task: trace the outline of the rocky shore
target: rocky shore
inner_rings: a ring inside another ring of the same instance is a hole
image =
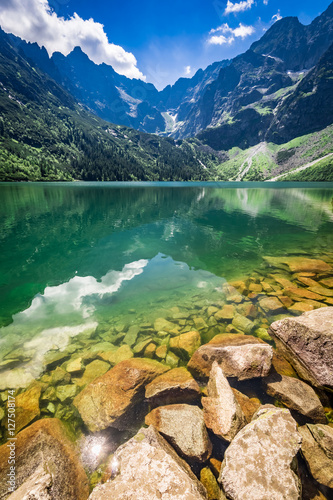
[[[0,499],[20,500],[77,499],[193,500],[197,499],[266,500],[328,500],[333,497],[333,414],[332,407],[333,371],[333,256],[328,254],[319,260],[303,256],[281,258],[266,257],[262,268],[248,277],[222,286],[218,300],[211,303],[201,301],[175,306],[164,315],[135,324],[124,324],[115,320],[79,334],[64,349],[47,352],[44,362],[44,373],[38,380],[31,380],[18,365],[27,354],[16,350],[7,354],[0,365],[0,412],[2,445],[0,449]],[[10,448],[8,444],[8,389],[15,387],[15,492],[8,491]]]

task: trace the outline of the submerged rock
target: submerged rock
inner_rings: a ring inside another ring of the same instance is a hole
[[[266,262],[273,267],[283,267],[283,265],[288,266],[291,272],[296,273],[302,272],[323,273],[332,271],[332,266],[324,261],[318,259],[314,259],[306,258],[301,256],[299,257],[263,257]]]
[[[322,423],[326,423],[326,419],[324,409],[318,397],[313,389],[309,385],[298,379],[286,376],[282,376],[278,374],[272,374],[263,380],[263,384],[267,394],[284,403],[289,409],[294,410],[300,413],[315,422]]]
[[[200,472],[200,480],[206,489],[207,492],[208,500],[221,500],[221,491],[218,484],[216,479],[213,473],[209,467],[204,467]]]
[[[250,423],[254,415],[258,410],[260,408],[261,404],[260,400],[257,398],[250,398],[236,389],[232,388],[232,391],[234,395],[236,400],[241,408],[242,411],[245,417],[246,423]]]
[[[20,432],[16,437],[15,445],[16,463],[16,486],[22,493],[27,492],[30,496],[17,496],[17,500],[24,498],[62,500],[66,499],[77,500],[87,500],[89,493],[88,480],[80,461],[62,423],[57,418],[39,420]],[[10,449],[6,443],[0,447],[0,498],[6,498],[8,494],[8,486],[7,482],[10,469],[8,461],[10,454]],[[38,492],[38,496],[32,496],[33,489]]]
[[[82,387],[93,381],[93,380],[107,372],[110,368],[109,363],[99,360],[94,360],[86,366],[83,376],[80,378],[72,379],[78,386]]]
[[[327,425],[317,425],[308,424],[298,429],[302,437],[302,453],[309,469],[313,477],[320,483],[330,488],[333,488],[333,428]]]
[[[185,367],[180,367],[171,370],[159,376],[146,386],[145,393],[145,397],[153,404],[164,404],[187,403],[192,401],[198,398],[200,394],[200,389],[197,383],[189,372]]]
[[[208,378],[214,361],[220,365],[226,377],[235,377],[239,380],[246,380],[248,379],[267,376],[271,367],[271,363],[273,355],[273,350],[271,346],[256,338],[248,335],[236,334],[221,334],[214,338],[209,343],[202,346],[194,353],[188,364],[188,368],[195,377],[204,378]]]
[[[332,364],[333,354],[333,307],[326,307],[305,313],[301,316],[296,318],[287,318],[273,323],[270,328],[270,333],[274,339],[278,349],[292,365],[298,373],[300,377],[308,381],[315,386],[333,388],[333,368]]]
[[[277,408],[268,405],[260,408],[250,424],[246,425],[236,436],[226,451],[219,479],[228,498],[232,500],[257,500],[261,499],[278,500],[284,499],[297,500],[301,499],[301,490],[299,478],[295,470],[295,458],[301,443],[301,437],[297,431],[296,422],[292,419],[289,410]]]
[[[207,427],[212,430],[215,435],[229,442],[234,438],[237,433],[245,424],[245,417],[221,368],[216,361],[214,362],[212,368],[207,388],[208,396],[202,399],[202,403],[204,411],[204,418]]]
[[[119,363],[113,368],[103,375],[92,382],[79,394],[74,398],[74,404],[77,408],[83,420],[91,432],[94,432],[105,429],[110,426],[114,427],[120,430],[126,429],[128,425],[125,418],[126,413],[137,403],[143,399],[144,395],[144,386],[150,382],[156,377],[167,371],[169,368],[154,360],[143,358],[133,358]]]
[[[176,404],[174,405],[162,406],[155,409],[146,416],[145,421],[146,425],[153,425],[175,448],[183,457],[189,460],[199,462],[203,462],[207,460],[211,454],[212,449],[212,445],[209,439],[205,424],[203,412],[198,407],[184,404]]]
[[[201,341],[200,334],[196,331],[191,331],[182,334],[178,336],[174,337],[170,340],[170,348],[177,354],[181,356],[186,356],[188,360],[196,350],[200,347]]]
[[[123,500],[133,499],[138,500],[200,500],[207,499],[206,490],[193,473],[187,463],[180,458],[171,446],[151,425],[148,429],[142,429],[130,440],[118,449],[112,459],[112,466],[119,472],[114,479],[102,485],[96,486],[88,500],[108,500],[112,499]]]
[[[37,417],[40,415],[39,401],[41,394],[41,388],[39,385],[35,385],[30,389],[16,396],[15,401],[15,433],[19,432],[19,431],[25,427]]]

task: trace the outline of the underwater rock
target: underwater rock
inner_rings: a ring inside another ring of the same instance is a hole
[[[231,320],[233,319],[235,313],[235,309],[234,305],[230,304],[225,304],[221,310],[215,313],[214,317],[218,322],[222,321]]]
[[[326,419],[324,409],[318,397],[313,389],[309,385],[302,381],[294,378],[277,374],[272,374],[263,380],[263,385],[268,395],[269,395],[285,404],[290,409],[298,412],[315,422],[322,423],[326,423]]]
[[[129,359],[133,358],[134,356],[133,352],[129,345],[125,344],[120,347],[112,351],[100,354],[100,358],[101,357],[106,361],[107,361],[113,365],[115,365],[120,362]]]
[[[30,389],[16,396],[15,401],[16,408],[15,409],[15,433],[19,432],[22,429],[28,425],[33,420],[40,415],[39,401],[41,394],[41,386],[35,385]]]
[[[145,393],[145,397],[153,404],[165,404],[188,403],[198,398],[200,394],[200,389],[197,383],[189,372],[185,367],[180,367],[168,371],[165,373],[155,378],[151,383],[146,386]]]
[[[221,368],[215,360],[212,366],[208,383],[207,388],[208,397],[202,398],[202,404],[204,412],[204,419],[207,427],[212,430],[214,434],[228,442],[232,441],[236,434],[245,424],[245,417],[237,400]]]
[[[73,380],[79,387],[83,387],[91,382],[96,378],[102,375],[107,372],[110,368],[109,363],[99,360],[94,360],[86,366],[83,376],[79,378],[74,378]]]
[[[302,445],[301,450],[308,467],[313,477],[320,483],[330,488],[333,488],[333,428],[327,425],[318,424],[318,425],[308,424],[298,429],[302,437]]]
[[[250,423],[254,415],[258,410],[260,408],[261,404],[260,400],[257,398],[250,398],[236,389],[232,388],[232,391],[245,417],[246,423]]]
[[[200,480],[206,489],[208,498],[208,500],[220,500],[221,491],[216,479],[213,473],[209,467],[204,467],[200,472]]]
[[[156,348],[156,344],[152,342],[151,343],[150,342],[146,348],[145,347],[144,353],[144,357],[148,358],[153,359],[155,354]]]
[[[331,288],[333,288],[333,277],[329,278],[326,278],[320,281],[319,283],[326,287]]]
[[[277,314],[282,308],[283,310],[283,305],[280,300],[276,297],[266,297],[262,299],[259,302],[260,307],[267,313],[272,314]]]
[[[74,384],[70,384],[68,385],[61,385],[57,387],[56,392],[57,398],[62,402],[66,401],[68,399],[73,399],[75,396],[77,392],[77,386]]]
[[[232,500],[255,500],[262,499],[279,500],[283,498],[290,500],[299,500],[301,496],[301,490],[299,478],[295,470],[295,458],[301,444],[301,437],[297,430],[297,426],[287,409],[275,408],[269,404],[260,408],[250,423],[240,430],[226,451],[219,479],[228,498]]]
[[[174,337],[170,339],[170,343],[169,345],[171,350],[172,350],[177,354],[181,356],[186,356],[187,358],[191,357],[194,352],[200,347],[201,341],[200,334],[196,331],[189,331],[191,332],[184,333],[178,336]]]
[[[143,428],[130,440],[118,449],[112,458],[111,467],[118,469],[114,479],[102,485],[98,485],[90,495],[89,500],[108,500],[112,499],[123,500],[133,499],[138,500],[179,500],[183,498],[187,500],[202,500],[208,498],[204,487],[196,477],[187,463],[179,457],[172,447],[151,425],[148,429]]]
[[[58,367],[52,372],[51,373],[51,377],[50,382],[52,385],[56,385],[60,383],[69,383],[71,378],[71,375],[65,370],[59,367]]]
[[[63,425],[57,418],[39,420],[17,434],[15,444],[16,464],[16,487],[27,492],[33,484],[36,489],[49,494],[49,497],[26,497],[29,498],[49,498],[53,500],[62,500],[66,499],[77,500],[87,500],[89,493],[88,480],[81,463]],[[6,498],[8,494],[8,475],[11,467],[8,461],[10,454],[10,449],[6,443],[0,447],[0,498]],[[51,482],[46,475],[51,474]],[[21,496],[16,498],[25,498]]]
[[[173,405],[162,406],[153,410],[146,416],[145,421],[146,425],[153,425],[174,447],[182,457],[194,462],[203,462],[207,460],[211,454],[212,450],[212,445],[209,439],[202,410],[199,407],[185,404],[175,404]]]
[[[172,368],[174,368],[178,367],[179,363],[180,360],[178,356],[176,356],[173,352],[169,351],[166,356],[165,361],[168,366]]]
[[[142,340],[135,345],[133,349],[134,354],[142,354],[147,346],[149,345],[152,340],[152,337],[149,337],[144,340]]]
[[[236,313],[232,321],[232,325],[237,329],[242,331],[247,334],[250,334],[253,330],[255,328],[255,324],[250,320],[244,316],[237,313]]]
[[[217,361],[226,377],[235,377],[239,380],[246,380],[248,379],[267,376],[270,370],[273,353],[272,347],[259,339],[249,335],[235,334],[222,334],[213,338],[209,343],[202,346],[193,354],[188,364],[188,368],[194,377],[203,378],[208,378],[214,361]]]
[[[324,299],[322,296],[307,289],[303,288],[299,288],[295,286],[291,287],[288,287],[283,290],[284,295],[285,295],[294,300],[298,301],[301,299],[307,299],[316,301],[320,301]]]
[[[69,361],[66,367],[66,371],[70,373],[76,373],[81,371],[85,368],[83,368],[82,357],[78,357]]]
[[[154,328],[157,332],[162,331],[169,332],[175,329],[177,325],[174,324],[164,318],[159,318],[155,320],[154,324]]]
[[[78,410],[84,422],[90,431],[94,432],[105,429],[111,426],[121,430],[127,429],[128,424],[125,418],[126,413],[137,403],[144,398],[144,386],[150,382],[156,377],[167,371],[170,368],[154,360],[143,358],[133,358],[119,363],[113,368],[103,375],[99,377],[92,382],[80,393],[74,398],[74,404]]]
[[[167,349],[168,351],[167,345],[160,345],[156,350],[156,356],[160,359],[165,359],[167,354]]]
[[[301,316],[296,318],[288,318],[272,323],[269,332],[275,340],[277,348],[291,364],[302,379],[309,381],[312,385],[323,388],[326,387],[333,389],[333,367],[332,363],[333,357],[333,307],[326,307],[305,313]]]
[[[200,331],[201,330],[207,329],[208,327],[207,323],[205,322],[203,318],[199,317],[195,317],[197,318],[193,318],[194,325],[196,329]]]
[[[273,267],[282,267],[286,266],[289,267],[290,271],[294,273],[305,272],[319,273],[323,273],[332,271],[332,266],[324,261],[317,259],[312,259],[303,257],[263,257],[268,264]]]
[[[124,343],[130,346],[133,346],[136,342],[140,329],[138,326],[132,325],[128,330],[124,338]]]

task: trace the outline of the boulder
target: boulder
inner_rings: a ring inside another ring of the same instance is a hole
[[[213,433],[222,439],[229,442],[234,438],[237,433],[245,424],[245,417],[221,368],[215,360],[212,367],[207,388],[208,397],[203,397],[202,402],[206,426],[213,431]]]
[[[326,419],[324,409],[318,397],[312,387],[300,380],[289,376],[284,376],[274,373],[263,379],[263,384],[267,394],[280,401],[290,409],[298,412],[315,422],[326,424]]]
[[[200,347],[201,341],[200,334],[196,331],[190,331],[177,336],[170,339],[170,347],[176,354],[180,355],[184,355],[188,358],[191,357],[194,352]]]
[[[120,362],[125,360],[133,358],[134,356],[133,352],[129,345],[125,344],[118,348],[118,349],[99,354],[105,361],[107,361],[113,365],[115,365]]]
[[[82,377],[74,379],[73,380],[78,386],[82,387],[86,385],[91,382],[98,377],[106,373],[110,368],[109,363],[99,360],[94,360],[86,366],[86,368]]]
[[[211,454],[212,449],[212,445],[209,439],[202,410],[195,406],[184,404],[176,404],[174,405],[161,406],[155,409],[148,414],[145,419],[146,425],[153,425],[174,447],[182,457],[194,462],[203,462],[207,460]]]
[[[69,373],[74,373],[82,371],[84,368],[83,369],[82,357],[78,357],[69,361],[66,367],[66,371]]]
[[[91,432],[95,432],[111,426],[121,430],[128,428],[128,423],[125,417],[127,412],[144,397],[144,386],[149,383],[156,377],[167,371],[169,368],[154,360],[143,358],[134,358],[122,361],[106,373],[92,382],[79,394],[74,398],[74,404],[77,408],[83,420]]]
[[[41,394],[41,386],[35,385],[30,389],[16,396],[15,401],[15,433],[19,432],[19,431],[25,427],[37,417],[40,415],[39,401]]]
[[[188,364],[189,371],[196,377],[203,379],[208,378],[214,361],[217,361],[226,377],[235,377],[239,380],[246,380],[248,379],[267,376],[270,369],[273,355],[273,351],[272,347],[259,339],[248,335],[234,334],[222,334],[213,338],[209,343],[202,346],[194,353]]]
[[[260,300],[259,303],[260,307],[267,313],[271,314],[275,314],[279,312],[284,307],[280,300],[276,297],[272,296],[270,297],[266,297]]]
[[[74,398],[77,392],[77,386],[74,384],[70,384],[66,385],[61,385],[57,387],[56,392],[57,398],[62,402]]]
[[[140,329],[138,326],[132,325],[128,330],[124,338],[124,343],[128,345],[129,346],[133,346],[136,342]]]
[[[279,500],[283,499],[296,500],[301,499],[301,488],[299,479],[295,469],[295,458],[301,444],[301,437],[297,431],[297,426],[290,414],[289,410],[268,405],[260,408],[250,423],[240,430],[226,451],[219,478],[227,497],[233,500],[255,500],[262,499]]]
[[[332,366],[333,352],[333,307],[325,307],[308,312],[297,318],[287,318],[274,322],[271,326],[269,332],[275,341],[277,348],[292,365],[298,373],[300,377],[308,381],[314,386],[333,388],[333,370]]]
[[[308,299],[316,301],[320,301],[324,298],[322,296],[307,289],[301,288],[299,288],[295,286],[291,287],[288,287],[284,289],[283,293],[289,297],[294,300]]]
[[[25,498],[29,499],[36,498],[58,500],[68,499],[75,500],[87,500],[89,493],[88,480],[81,463],[62,423],[57,419],[52,418],[39,420],[17,434],[15,444],[15,464],[16,486],[22,492],[26,491],[31,495]],[[10,471],[8,460],[10,456],[10,449],[7,442],[0,447],[0,498],[7,498],[8,492],[8,475]],[[32,496],[33,489],[39,493],[49,494],[49,496]],[[21,500],[25,496],[16,496]]]
[[[216,320],[217,321],[221,321],[232,320],[234,316],[235,312],[235,308],[234,305],[230,304],[231,305],[226,304],[228,305],[224,305],[222,309],[219,311],[215,313],[214,317]]]
[[[197,383],[189,372],[185,367],[180,367],[171,370],[155,378],[151,383],[146,386],[145,392],[145,396],[151,404],[164,404],[187,403],[192,401],[198,398],[200,394],[200,389]]]
[[[255,328],[255,324],[250,320],[246,317],[240,314],[235,314],[233,319],[232,321],[232,325],[237,329],[242,331],[247,334],[250,334]]]
[[[312,476],[320,483],[330,488],[333,488],[333,428],[327,425],[318,424],[317,425],[308,424],[298,429],[302,437],[302,445],[301,450]]]
[[[157,318],[154,323],[154,327],[155,331],[159,332],[160,331],[169,332],[175,329],[177,325],[173,323],[172,323],[164,318]]]
[[[290,271],[294,273],[306,272],[317,273],[324,273],[332,271],[332,266],[324,261],[317,259],[311,259],[300,256],[301,257],[263,257],[266,262],[273,267],[280,267],[284,265],[289,267]]]
[[[90,495],[89,500],[108,500],[112,499],[123,500],[133,499],[138,500],[200,500],[207,499],[206,490],[200,482],[192,472],[188,464],[178,456],[174,450],[167,442],[151,425],[148,429],[141,429],[138,434],[122,446],[118,448],[112,459],[111,466],[115,470],[113,480],[97,486]]]

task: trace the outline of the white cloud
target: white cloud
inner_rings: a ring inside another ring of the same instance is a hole
[[[238,3],[233,3],[229,0],[228,0],[226,10],[225,8],[224,15],[227,15],[231,13],[236,13],[245,11],[251,9],[252,5],[254,4],[254,0],[245,0]]]
[[[270,0],[263,0],[264,5],[268,5],[268,1]]]
[[[50,7],[47,0],[0,0],[1,7],[0,12],[0,25],[4,30],[31,42],[37,42],[40,46],[44,46],[50,55],[57,50],[65,55],[72,51],[75,46],[80,46],[90,59],[98,64],[105,63],[110,65],[119,73],[131,78],[146,79],[137,66],[137,60],[133,54],[125,51],[122,47],[109,42],[103,25],[94,21],[93,19],[85,20],[75,13],[71,18],[67,19],[58,16]]]
[[[255,31],[254,26],[247,26],[240,23],[238,27],[233,29],[226,23],[217,28],[213,29],[209,32],[210,38],[208,38],[208,43],[214,45],[232,44],[236,38],[241,38],[242,40],[248,36],[252,35]]]
[[[282,19],[282,17],[280,13],[280,10],[277,12],[278,13],[272,16],[272,21],[275,22],[276,22]]]
[[[192,70],[191,67],[192,66],[185,66],[184,70],[184,74],[186,75],[190,75]]]

